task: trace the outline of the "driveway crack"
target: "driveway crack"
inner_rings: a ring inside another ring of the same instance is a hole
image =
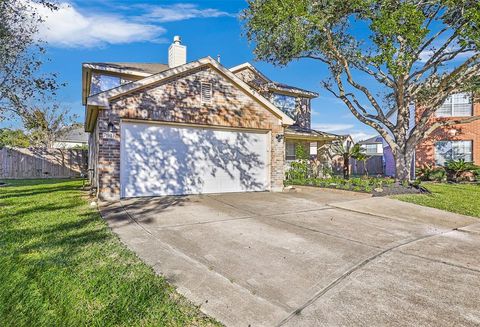
[[[425,235],[412,239],[410,239],[383,250],[371,256],[357,264],[348,270],[340,276],[334,280],[328,285],[324,288],[315,294],[307,301],[302,305],[289,314],[289,315],[279,322],[276,326],[280,327],[284,325],[293,318],[301,313],[305,309],[311,305],[319,299],[329,291],[338,285],[348,277],[352,274],[360,269],[372,261],[385,254],[394,250],[421,240],[432,237],[444,234],[453,231],[449,230],[439,233]]]

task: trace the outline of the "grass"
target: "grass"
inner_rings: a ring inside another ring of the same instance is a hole
[[[156,276],[154,272],[122,244],[108,228],[95,209],[89,206],[81,187],[82,182],[77,180],[25,180],[9,182],[12,186],[0,187],[0,326],[213,326],[218,326],[216,322],[204,315],[175,291],[162,277]]]
[[[400,200],[426,206],[440,209],[460,214],[472,216],[480,218],[480,185],[468,184],[446,184],[424,183],[421,185],[425,187],[433,194],[409,195],[402,195],[394,197]]]

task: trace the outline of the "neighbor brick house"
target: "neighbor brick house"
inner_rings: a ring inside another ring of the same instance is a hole
[[[480,165],[480,119],[469,123],[453,125],[439,128],[427,137],[422,140],[417,146],[415,156],[416,167],[421,167],[426,165],[433,166],[442,166],[449,160],[455,160],[462,159]],[[431,119],[430,124],[440,120],[462,119],[473,116],[480,116],[480,101],[471,93],[460,93],[451,95],[437,111],[434,117]],[[416,109],[416,120],[418,120],[422,112],[421,108]]]
[[[248,63],[228,69],[209,57],[186,63],[186,48],[177,36],[169,49],[169,64],[123,63],[85,63],[82,68],[83,100],[86,110],[85,130],[90,133],[89,142],[90,158],[90,179],[100,198],[110,200],[127,197],[251,191],[280,191],[283,187],[285,163],[298,144],[308,144],[312,156],[316,156],[318,146],[335,138],[331,135],[310,129],[310,102],[316,93],[273,82]]]

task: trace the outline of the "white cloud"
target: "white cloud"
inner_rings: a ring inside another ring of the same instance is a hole
[[[128,20],[127,18],[99,13],[82,13],[68,3],[59,3],[59,10],[53,11],[37,5],[37,9],[40,15],[44,17],[45,21],[40,27],[39,37],[52,45],[62,47],[93,47],[108,44],[117,44],[133,42],[154,41],[167,31],[162,27],[149,24],[136,23]]]
[[[119,44],[135,42],[165,42],[164,36],[166,29],[157,23],[179,21],[194,18],[200,18],[234,16],[231,14],[213,8],[201,9],[195,4],[178,4],[166,6],[137,5],[138,10],[147,13],[142,15],[132,16],[113,15],[104,12],[81,10],[73,4],[68,2],[62,2],[58,4],[59,10],[51,11],[42,6],[32,2],[32,4],[45,21],[40,27],[39,38],[54,46],[61,47],[95,47],[110,44]]]
[[[436,52],[432,50],[425,50],[420,53],[419,57],[419,61],[423,63],[427,62],[434,54]],[[453,60],[458,60],[465,59],[470,57],[475,53],[473,52],[465,52],[457,55]],[[458,49],[450,47],[445,50],[445,53],[449,53]]]
[[[236,15],[229,13],[220,10],[211,8],[203,9],[198,8],[198,6],[194,4],[184,3],[165,6],[144,6],[144,8],[148,10],[147,14],[140,16],[141,21],[158,22],[162,23],[169,22],[180,21],[195,18],[207,18],[228,17],[232,17]]]
[[[352,124],[339,124],[335,123],[331,124],[325,123],[322,123],[318,124],[313,124],[312,128],[315,129],[326,132],[339,132],[346,131],[353,128],[355,126]]]

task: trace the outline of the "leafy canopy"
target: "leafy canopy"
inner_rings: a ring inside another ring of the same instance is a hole
[[[284,66],[294,59],[307,58],[318,60],[326,64],[329,70],[329,76],[321,85],[344,103],[358,120],[376,130],[390,146],[394,155],[397,169],[397,179],[408,179],[410,164],[416,144],[439,127],[473,121],[479,117],[438,121],[431,125],[431,119],[435,112],[451,94],[469,90],[477,90],[480,85],[480,1],[475,0],[264,0],[248,0],[248,8],[242,12],[247,39],[255,43],[255,58]],[[417,104],[419,116],[415,122],[410,110],[411,103]]]

